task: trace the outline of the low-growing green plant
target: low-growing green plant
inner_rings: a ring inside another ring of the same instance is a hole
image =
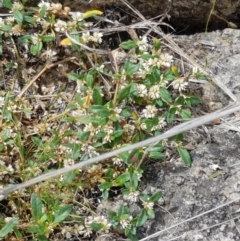
[[[14,50],[14,58],[10,60],[6,58],[1,65],[4,82],[0,98],[0,156],[1,184],[26,181],[42,173],[69,166],[108,151],[155,136],[172,127],[177,122],[191,119],[191,107],[199,103],[199,99],[188,92],[188,81],[174,64],[173,56],[162,52],[161,43],[157,38],[149,39],[144,36],[135,41],[129,40],[121,43],[119,49],[108,53],[113,65],[103,64],[103,57],[95,52],[88,52],[89,48],[93,50],[101,47],[103,36],[100,30],[87,31],[88,19],[102,12],[94,10],[85,13],[71,12],[70,8],[61,5],[42,1],[35,7],[27,7],[27,1],[19,1],[1,0],[3,6],[9,9],[12,15],[0,19],[1,53],[8,58],[9,50],[6,44],[10,42]],[[50,180],[27,189],[16,192],[7,198],[11,210],[5,212],[9,217],[0,220],[0,237],[8,237],[12,235],[19,239],[40,240],[49,240],[55,235],[68,238],[74,236],[92,237],[97,234],[107,233],[114,230],[133,240],[137,240],[137,228],[143,225],[150,218],[155,218],[153,207],[162,195],[160,190],[147,194],[142,194],[139,185],[143,172],[144,160],[162,161],[168,148],[177,153],[187,166],[191,166],[191,158],[184,146],[184,135],[180,134],[168,140],[157,143],[148,148],[140,148],[133,151],[121,154],[100,164],[95,164],[86,168],[67,173],[56,180]],[[109,211],[103,216],[92,207],[97,204],[89,202],[92,192],[101,192],[102,200],[109,200],[115,195],[122,195],[129,206],[135,201],[142,207],[140,214],[133,217],[128,206],[120,206],[117,211]],[[68,91],[65,87],[60,89],[53,85],[48,86],[40,82],[35,83],[44,73],[58,67],[60,71],[65,63],[73,66],[67,71],[63,71],[68,80],[68,84],[74,86],[74,91]],[[28,62],[29,58],[44,67],[38,72]],[[59,53],[63,50],[71,57],[67,58]],[[10,74],[12,81],[6,81]]]

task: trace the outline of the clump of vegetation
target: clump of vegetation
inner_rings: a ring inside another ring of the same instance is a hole
[[[162,52],[161,43],[157,38],[140,37],[136,40],[130,40],[122,42],[119,49],[111,51],[103,50],[101,44],[105,35],[99,29],[89,28],[93,23],[91,18],[102,13],[97,10],[85,12],[74,12],[58,3],[41,2],[35,7],[28,7],[25,1],[2,0],[3,7],[10,9],[10,15],[0,18],[1,85],[0,98],[0,174],[0,182],[2,186],[26,181],[38,175],[81,162],[105,152],[158,135],[172,127],[175,121],[187,120],[191,118],[191,107],[199,103],[199,99],[188,93],[188,80],[181,76],[170,54]],[[136,229],[141,226],[150,218],[155,218],[154,205],[162,195],[160,189],[148,194],[142,193],[139,188],[145,160],[161,161],[174,147],[188,167],[191,163],[190,156],[183,144],[184,135],[180,134],[168,140],[157,143],[149,148],[140,148],[79,170],[72,171],[54,180],[50,179],[26,189],[17,191],[7,197],[1,204],[0,237],[8,239],[13,236],[19,240],[61,240],[76,236],[90,240],[96,236],[108,234],[113,237],[117,235],[124,235],[132,240],[137,240]],[[96,206],[108,201],[113,207],[100,211]],[[141,210],[133,214],[130,207],[132,202],[140,204]],[[124,201],[116,208],[113,201],[117,197]]]

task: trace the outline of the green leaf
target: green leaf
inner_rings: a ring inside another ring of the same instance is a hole
[[[32,44],[30,48],[30,50],[31,54],[35,56],[36,55],[41,51],[42,47],[43,46],[42,41],[38,41],[38,43],[36,44]]]
[[[138,71],[139,67],[139,65],[132,64],[130,61],[126,61],[124,65],[124,70],[125,70],[127,75],[131,76],[132,75],[137,71]]]
[[[43,234],[38,234],[37,236],[37,240],[40,241],[49,241],[49,239]]]
[[[94,222],[90,224],[90,226],[94,231],[98,231],[102,229],[104,226],[104,224],[100,223],[96,223]]]
[[[171,95],[170,94],[165,88],[161,87],[160,86],[160,90],[161,98],[169,103],[173,102],[172,101]]]
[[[98,116],[103,117],[109,117],[110,115],[110,110],[107,108],[101,105],[93,105],[88,108],[89,112],[91,112],[98,115]]]
[[[1,238],[5,237],[8,233],[12,231],[13,227],[17,224],[19,218],[17,217],[12,218],[6,225],[5,223],[5,225],[0,231],[0,238]]]
[[[170,138],[168,139],[175,142],[178,143],[182,141],[184,137],[184,134],[182,133],[178,134],[174,136],[173,136]]]
[[[4,131],[0,134],[2,134],[1,137],[2,141],[6,141],[11,135],[11,129],[9,128],[4,129],[6,130],[2,130]]]
[[[182,105],[184,104],[185,100],[183,96],[178,96],[180,97],[177,97],[174,103],[175,106]]]
[[[113,185],[116,186],[120,186],[127,182],[128,180],[129,182],[131,175],[130,177],[130,173],[126,172],[128,173],[124,173],[120,175],[113,181]]]
[[[155,56],[151,54],[143,54],[140,56],[143,60],[147,60],[155,58],[153,57],[157,57],[159,56]]]
[[[183,119],[184,120],[188,120],[192,118],[191,113],[187,110],[181,110],[180,114]]]
[[[201,101],[198,97],[192,96],[190,97],[189,97],[191,104],[191,105],[195,105],[201,103]]]
[[[79,144],[73,144],[72,149],[72,156],[73,160],[77,160],[78,159],[80,155],[81,147]]]
[[[161,45],[160,40],[157,38],[153,38],[153,46],[155,51],[158,51],[160,49]]]
[[[45,42],[50,42],[54,40],[54,37],[50,35],[45,35],[41,36],[42,41]]]
[[[45,4],[43,4],[39,12],[40,17],[43,18],[44,17],[46,13],[47,7]]]
[[[147,221],[148,217],[147,210],[145,209],[143,209],[140,214],[137,220],[136,226],[139,227],[141,226]]]
[[[108,190],[104,190],[102,193],[102,196],[104,200],[107,200],[109,196],[109,191]]]
[[[117,101],[119,102],[128,97],[129,97],[130,92],[131,88],[131,85],[129,85],[120,90],[117,96]]]
[[[29,228],[27,230],[28,233],[41,234],[45,232],[45,230],[44,225],[34,225]]]
[[[21,12],[17,10],[13,12],[13,14],[15,18],[18,23],[18,24],[22,24],[23,20],[23,16]]]
[[[73,180],[76,176],[76,172],[75,171],[72,171],[65,173],[63,178],[63,182],[66,184],[72,182]]]
[[[13,227],[13,231],[15,236],[18,240],[22,240],[23,237],[20,231],[15,227],[14,229]]]
[[[147,211],[148,217],[153,218],[151,219],[155,218],[155,214],[153,210],[151,209],[147,209]]]
[[[80,131],[82,132],[79,132],[77,136],[78,136],[78,139],[82,142],[86,142],[88,139],[90,135],[90,131],[84,132]]]
[[[63,207],[59,207],[61,208],[56,212],[54,216],[54,220],[53,223],[57,224],[61,222],[69,215],[72,210],[72,205],[67,205]]]
[[[137,43],[135,41],[129,40],[130,41],[123,42],[119,45],[122,49],[129,50],[134,48],[137,47]]]
[[[89,73],[88,73],[85,78],[86,82],[88,87],[92,88],[94,81],[93,75]]]
[[[160,160],[158,159],[163,159],[164,158],[164,154],[160,152],[156,151],[153,151],[149,152],[149,156],[148,154],[149,158]]]
[[[98,15],[102,15],[102,12],[98,10],[92,10],[85,12],[83,15],[83,19],[84,19]]]
[[[189,153],[185,148],[181,147],[177,147],[178,152],[181,158],[185,164],[187,166],[191,166],[191,157]]]
[[[9,9],[13,8],[12,7],[12,5],[11,0],[2,0],[2,2],[3,6]]]
[[[0,28],[0,30],[8,32],[9,31],[13,28],[12,27],[7,25],[2,25]]]
[[[12,112],[6,109],[4,109],[3,112],[2,116],[8,120],[11,121],[13,119],[12,116]]]
[[[150,202],[156,202],[161,198],[162,194],[162,192],[160,191],[156,191],[149,199]]]
[[[79,122],[83,124],[88,124],[90,123],[101,126],[107,123],[107,118],[92,117],[90,116],[80,116],[75,118],[77,122]]]
[[[31,196],[31,205],[32,213],[34,220],[38,221],[42,216],[43,215],[42,210],[42,206],[43,208],[42,202],[39,196],[35,193],[34,192]]]
[[[93,96],[92,94],[94,104],[97,105],[102,105],[103,102],[101,94],[98,88],[94,87],[93,90]]]
[[[36,136],[32,136],[31,139],[33,143],[39,147],[42,147],[43,145],[42,139],[41,139]]]
[[[171,107],[167,113],[167,117],[166,120],[167,118],[167,123],[172,123],[172,122],[174,119],[175,114],[177,110],[177,108],[176,107],[172,107],[172,109]]]
[[[79,75],[77,73],[71,72],[69,73],[66,74],[66,75],[68,79],[72,81],[76,81],[79,80]]]
[[[103,182],[105,183],[100,183],[102,184],[98,185],[98,187],[101,191],[105,190],[109,190],[112,186],[112,183],[110,182]]]

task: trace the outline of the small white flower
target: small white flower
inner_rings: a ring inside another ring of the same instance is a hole
[[[147,73],[146,69],[143,69],[141,68],[137,71],[136,76],[140,78],[145,79]]]
[[[127,228],[128,227],[130,223],[133,218],[132,216],[128,216],[130,217],[120,220],[120,223],[123,229]]]
[[[105,66],[104,65],[103,63],[101,66],[97,66],[96,69],[97,71],[102,72],[103,72]]]
[[[24,6],[19,2],[15,1],[12,5],[12,7],[10,12],[20,11],[23,10]]]
[[[148,94],[149,98],[154,100],[155,99],[159,99],[160,97],[160,90],[158,89],[160,89],[159,85],[154,85],[150,87],[149,92]]]
[[[143,36],[137,43],[138,46],[140,51],[145,52],[147,52],[149,47],[148,40],[147,42],[147,37],[145,36]]]
[[[172,85],[174,89],[181,91],[187,90],[186,89],[188,85],[188,82],[184,80],[186,79],[182,77],[182,78],[175,79],[171,84]]]
[[[15,22],[15,18],[10,16],[11,17],[7,17],[6,19],[6,23],[7,25],[11,25],[11,27],[14,22]],[[0,27],[1,25],[1,19],[0,21]]]
[[[88,154],[90,158],[96,156],[97,156],[100,154],[96,152],[94,147],[88,144],[84,143],[81,148],[81,150],[84,154]]]
[[[124,199],[127,200],[131,201],[132,202],[137,202],[139,197],[139,191],[133,191],[128,194],[129,195],[124,195]]]
[[[51,10],[51,6],[49,2],[47,2],[41,1],[38,5],[38,6],[40,9],[44,7],[46,7],[46,9],[47,11]]]
[[[102,33],[94,32],[92,38],[90,39],[94,42],[98,43],[102,43],[102,39],[103,35]]]
[[[133,135],[133,134],[135,130],[135,126],[134,125],[126,124],[123,126],[123,131],[128,135]]]
[[[149,68],[157,66],[159,68],[161,63],[159,59],[157,58],[151,58],[147,61],[147,66],[148,64]]]
[[[154,204],[153,202],[143,202],[143,204],[144,208],[151,209],[152,211]]]
[[[145,85],[143,84],[137,84],[136,86],[137,88],[139,98],[140,97],[146,97],[147,95],[147,89]]]
[[[4,22],[3,18],[0,18],[0,26],[1,28],[4,24]]]
[[[41,54],[41,58],[42,58],[46,60],[51,61],[51,62],[57,60],[57,55],[56,57],[57,52],[55,50],[47,48],[48,49]]]
[[[157,114],[157,108],[155,106],[151,105],[147,105],[145,109],[143,111],[143,116],[146,118],[152,118],[156,116]]]
[[[55,30],[55,31],[63,33],[66,32],[67,28],[67,23],[65,21],[58,19],[56,23],[54,24]]]
[[[55,13],[61,12],[62,8],[62,4],[58,3],[51,3],[51,7],[53,12],[57,12]]]
[[[73,20],[78,22],[83,20],[83,13],[79,12],[70,12],[69,14],[71,15]]]
[[[140,128],[143,130],[147,130],[147,128],[146,123],[141,123]]]
[[[165,119],[165,118],[159,117],[158,120],[158,128],[161,129],[168,124],[166,122]]]
[[[102,226],[101,231],[103,231],[107,233],[108,233],[111,226],[111,222],[110,224],[105,216],[97,216],[93,218],[93,222],[95,223],[99,223],[103,225],[103,228]]]
[[[161,66],[169,68],[170,67],[172,62],[173,62],[173,56],[169,55],[171,54],[165,53],[163,54],[161,54],[160,57],[160,64]]]
[[[82,39],[84,43],[88,43],[91,39],[91,35],[90,35],[89,31],[86,32],[82,34]]]
[[[114,165],[121,167],[123,164],[123,162],[121,158],[117,157],[113,157],[112,160]]]
[[[64,165],[63,163],[64,167],[68,167],[74,165],[74,160],[69,158],[70,159],[64,159]]]
[[[122,112],[122,108],[117,107],[116,106],[113,110],[115,114],[116,118],[121,119],[120,113]]]

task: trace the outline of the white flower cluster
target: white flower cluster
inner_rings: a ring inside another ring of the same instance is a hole
[[[188,82],[186,81],[184,77],[176,79],[171,83],[171,84],[175,90],[177,90],[181,92],[182,91],[186,90],[187,86],[188,86]]]
[[[139,50],[143,52],[147,52],[149,49],[150,45],[148,43],[147,38],[148,37],[144,36],[141,38],[140,39],[137,43]]]
[[[154,100],[155,99],[159,99],[160,97],[160,85],[154,85],[150,87],[148,95],[150,99]]]
[[[147,60],[143,60],[142,58],[138,58],[141,66],[137,73],[135,74],[139,77],[144,79],[147,73],[150,72],[153,67],[164,68],[168,68],[170,67],[172,62],[173,62],[173,56],[167,53],[163,53],[162,55],[161,53],[159,57],[150,58]]]
[[[10,12],[20,11],[23,10],[24,6],[19,2],[18,1],[14,1],[14,3],[12,5],[11,11]]]
[[[67,23],[64,21],[60,19],[59,18],[55,24],[54,23],[55,30],[56,32],[65,33],[67,30]]]
[[[38,5],[38,6],[40,9],[41,10],[44,6],[46,9],[46,11],[52,11],[53,13],[57,13],[62,11],[62,4],[58,3],[51,3],[43,1],[41,1]]]
[[[107,219],[105,216],[98,216],[94,217],[90,216],[84,220],[84,224],[79,225],[75,225],[74,228],[67,228],[62,230],[62,234],[67,238],[71,238],[72,234],[71,236],[72,233],[83,235],[83,237],[90,237],[93,232],[93,231],[90,225],[93,223],[98,223],[102,225],[102,228],[97,232],[102,233],[109,233],[110,227],[111,229],[111,224]]]
[[[127,217],[123,219],[120,220],[120,223],[123,229],[127,228],[130,224],[131,220],[132,222],[133,217],[132,216],[128,216],[130,217]]]
[[[143,202],[143,204],[144,208],[149,209],[151,209],[152,211],[154,204],[153,202]]]
[[[125,124],[123,127],[123,129],[124,133],[130,136],[134,134],[135,128],[135,126],[130,124]]]
[[[156,116],[157,114],[157,108],[155,106],[151,105],[147,105],[145,108],[144,110],[143,108],[142,115],[146,118],[152,118]]]
[[[111,134],[112,134],[114,130],[113,125],[113,124],[111,121],[105,125],[103,129],[103,130],[105,133],[106,134],[104,138],[103,139],[103,143],[106,143],[111,142]]]
[[[72,17],[73,21],[79,22],[83,20],[83,13],[79,12],[71,12],[69,13]]]
[[[81,150],[84,154],[88,154],[90,158],[98,156],[99,154],[100,153],[96,152],[94,147],[86,143],[82,144]]]
[[[89,31],[86,32],[82,34],[82,39],[84,43],[93,42],[98,43],[102,43],[102,40],[103,34],[98,32],[94,32],[92,36]]]
[[[132,191],[127,195],[125,195],[122,197],[126,200],[133,202],[137,202],[139,198],[139,191],[134,190]]]

